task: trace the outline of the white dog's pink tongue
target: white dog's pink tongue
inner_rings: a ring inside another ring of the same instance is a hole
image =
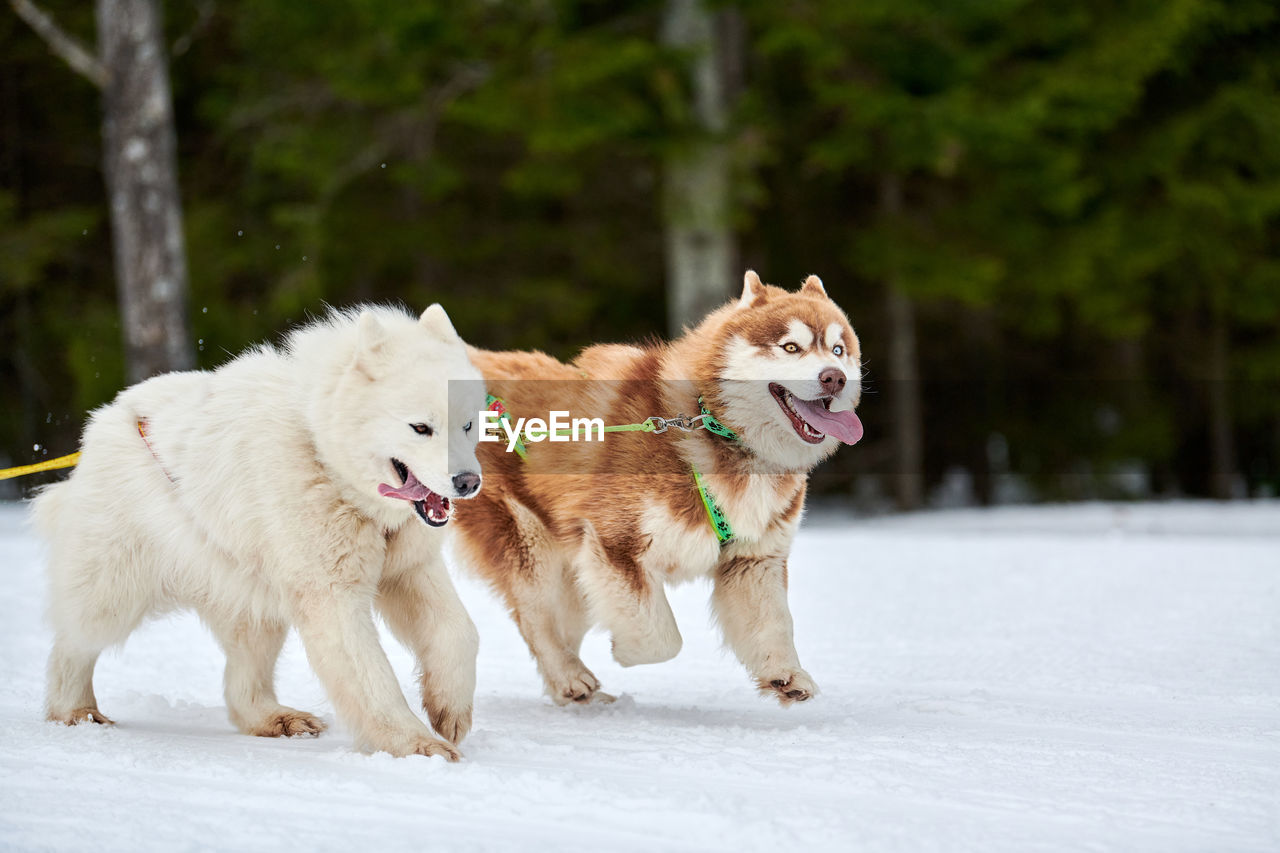
[[[426,500],[436,494],[419,482],[412,471],[408,471],[408,480],[401,487],[393,487],[383,483],[378,486],[378,493],[383,496],[398,498],[413,502]]]
[[[791,401],[796,410],[809,425],[820,432],[832,436],[849,445],[856,444],[863,436],[864,428],[854,411],[835,412],[827,410],[820,401],[806,401],[794,396]]]

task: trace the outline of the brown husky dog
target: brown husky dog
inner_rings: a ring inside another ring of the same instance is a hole
[[[556,704],[613,700],[578,656],[583,635],[597,624],[611,631],[613,657],[624,666],[665,661],[676,655],[682,643],[663,585],[707,575],[714,581],[713,606],[727,642],[762,690],[786,705],[814,697],[818,687],[798,662],[787,598],[787,557],[802,514],[808,472],[840,444],[859,441],[860,348],[848,318],[827,295],[819,278],[811,275],[796,293],[764,284],[749,271],[741,298],[715,311],[673,343],[642,346],[590,346],[570,365],[537,352],[470,352],[510,419],[505,428],[525,417],[547,418],[553,411],[620,426],[690,412],[704,413],[652,432],[587,433],[596,440],[523,446],[523,459],[506,440],[478,445],[486,483],[483,493],[455,510],[461,558],[504,597]]]

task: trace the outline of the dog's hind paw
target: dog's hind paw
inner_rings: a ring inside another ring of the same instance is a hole
[[[291,709],[284,709],[269,716],[251,729],[250,734],[261,737],[288,737],[308,735],[313,737],[317,736],[328,727],[318,718],[308,713]]]
[[[114,721],[105,716],[102,712],[95,707],[83,707],[66,712],[50,712],[47,717],[48,721],[61,723],[70,726],[85,722],[107,725],[114,725]]]
[[[762,693],[775,696],[781,705],[786,706],[811,699],[818,694],[817,685],[804,669],[758,678],[758,686]]]

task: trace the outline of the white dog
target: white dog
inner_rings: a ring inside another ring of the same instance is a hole
[[[98,708],[91,680],[101,650],[122,642],[150,614],[190,606],[210,626],[226,653],[225,696],[231,721],[243,732],[261,736],[316,734],[325,726],[316,716],[281,705],[274,692],[274,666],[290,624],[296,625],[311,664],[363,750],[460,757],[455,746],[471,727],[478,636],[441,561],[442,532],[456,498],[472,497],[480,488],[474,418],[485,406],[483,382],[443,309],[434,304],[418,318],[384,307],[338,313],[293,332],[282,350],[261,346],[212,371],[159,375],[122,392],[114,402],[94,412],[83,436],[81,461],[68,481],[47,488],[35,501],[36,524],[50,542],[51,619],[56,636],[48,667],[47,712],[51,721],[110,723]],[[372,606],[419,660],[422,701],[440,740],[409,707],[379,642]]]

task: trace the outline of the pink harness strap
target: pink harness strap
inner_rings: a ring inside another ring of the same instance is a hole
[[[160,460],[149,440],[147,434],[148,419],[144,418],[139,418],[136,423],[138,432],[142,440],[162,471],[172,484],[177,485],[176,481]]]

